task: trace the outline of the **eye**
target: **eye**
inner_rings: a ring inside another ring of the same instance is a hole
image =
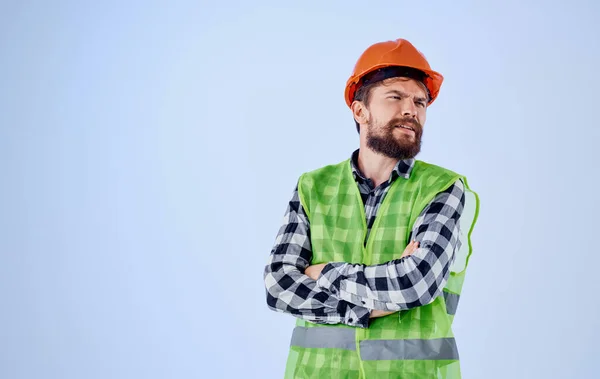
[[[399,96],[393,95],[395,96],[390,96],[391,99],[400,100],[401,100],[401,97]]]
[[[426,103],[425,105],[425,102],[421,101],[419,101],[415,103],[417,104],[417,105],[421,107],[425,107]]]

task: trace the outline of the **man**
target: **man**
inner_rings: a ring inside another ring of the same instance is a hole
[[[361,143],[348,160],[321,168],[301,175],[290,202],[264,274],[268,307],[274,311],[290,313],[297,318],[292,336],[286,371],[286,378],[461,378],[458,352],[451,327],[471,252],[470,236],[477,217],[479,202],[476,193],[470,190],[465,177],[444,168],[417,160],[428,106],[437,98],[443,79],[442,75],[432,70],[424,56],[408,41],[400,39],[373,44],[361,55],[346,86],[345,99],[352,112]]]

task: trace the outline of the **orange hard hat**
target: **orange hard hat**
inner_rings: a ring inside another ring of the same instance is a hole
[[[390,67],[403,67],[419,71],[424,74],[423,82],[429,91],[429,104],[433,103],[438,95],[444,77],[438,72],[431,70],[430,66],[423,54],[419,51],[408,41],[404,39],[397,39],[395,40],[376,43],[367,48],[359,58],[354,68],[352,76],[348,79],[345,90],[345,99],[348,106],[350,107],[354,99],[354,95],[362,83],[361,82],[365,76],[379,69]]]

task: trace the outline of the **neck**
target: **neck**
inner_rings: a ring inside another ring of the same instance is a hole
[[[398,161],[398,159],[390,158],[377,153],[370,149],[366,145],[360,147],[358,158],[358,167],[364,176],[372,180],[375,187],[388,180],[392,172]]]

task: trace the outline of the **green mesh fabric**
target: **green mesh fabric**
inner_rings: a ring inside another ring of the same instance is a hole
[[[469,257],[471,253],[470,233],[477,217],[478,197],[469,188],[465,178],[449,170],[417,160],[408,180],[402,177],[395,180],[381,206],[365,247],[366,225],[363,202],[351,172],[350,160],[303,174],[299,183],[299,195],[310,222],[313,257],[312,264],[340,261],[372,265],[398,259],[406,247],[412,226],[423,209],[438,193],[445,190],[459,178],[463,179],[466,191],[475,198],[475,210],[469,220],[461,222],[461,227],[466,229],[466,241],[464,235],[460,272],[451,272],[446,290],[456,294],[460,294]],[[453,337],[452,326],[453,316],[446,313],[445,297],[439,296],[430,304],[376,319],[372,319],[367,329],[356,328],[356,351],[330,348],[310,348],[290,347],[286,370],[286,378],[388,378],[423,379],[427,378],[460,379],[459,360],[362,360],[360,354],[360,341],[367,340],[428,339]],[[298,319],[296,325],[309,327],[332,328],[350,328],[345,325],[318,325]]]

